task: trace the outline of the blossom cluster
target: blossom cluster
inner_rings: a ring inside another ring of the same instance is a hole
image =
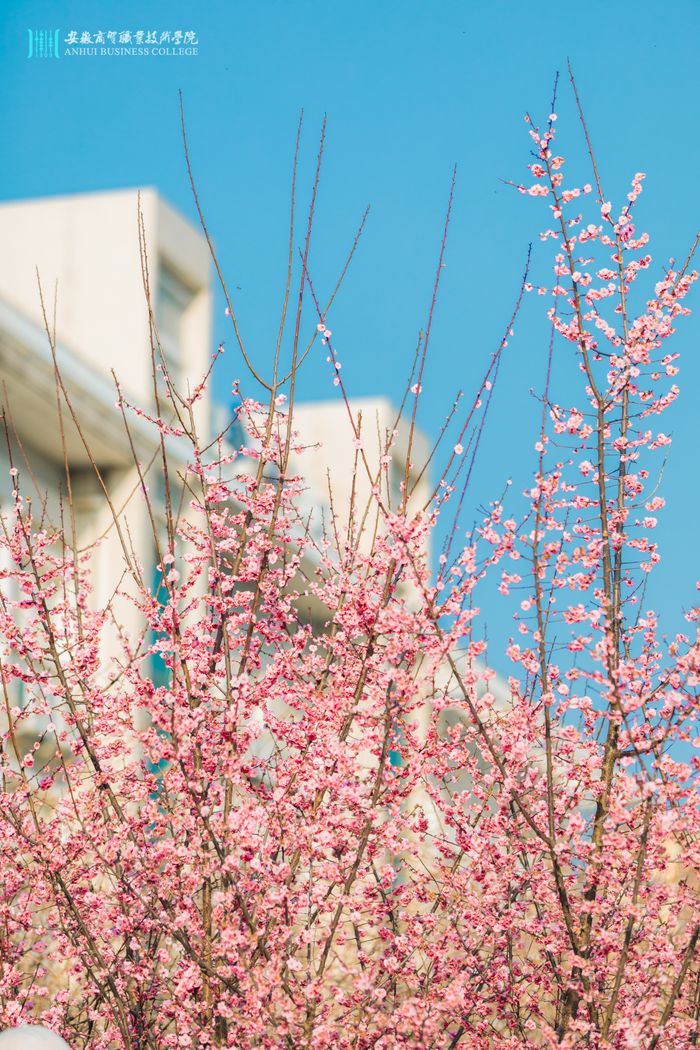
[[[158,442],[192,437],[189,465],[176,495],[187,511],[153,527],[158,559],[156,586],[127,555],[124,584],[108,607],[95,609],[90,596],[90,558],[33,509],[16,472],[0,535],[0,669],[4,698],[0,848],[0,1024],[15,1025],[33,1018],[61,1032],[74,1048],[286,1047],[339,1048],[447,1047],[678,1048],[697,1043],[699,810],[697,790],[700,692],[699,606],[687,610],[688,630],[668,640],[645,600],[645,581],[660,559],[653,532],[664,505],[654,475],[668,438],[657,420],[676,399],[677,354],[666,349],[696,275],[687,264],[664,272],[636,314],[630,308],[633,286],[651,270],[647,236],[635,228],[641,173],[618,215],[598,184],[566,187],[551,116],[545,133],[528,124],[536,154],[528,195],[547,202],[551,215],[542,242],[553,246],[552,351],[572,359],[582,380],[578,405],[559,404],[548,382],[523,513],[508,495],[491,502],[459,551],[444,550],[437,578],[431,573],[427,543],[482,432],[464,437],[476,410],[493,394],[495,356],[429,503],[389,505],[382,496],[390,445],[374,473],[354,425],[356,471],[365,473],[377,527],[360,505],[338,508],[319,539],[303,516],[304,479],[290,471],[289,447],[295,447],[293,409],[273,383],[268,404],[239,399],[240,445],[219,441],[203,451],[183,411],[177,424],[118,401],[155,430]],[[515,631],[499,655],[488,649],[477,597],[490,583],[511,606]],[[119,635],[119,600],[137,606],[144,629],[137,640]],[[341,388],[331,333],[322,320],[317,328]],[[103,642],[116,631],[122,650],[106,662]],[[406,387],[418,399],[421,375]]]

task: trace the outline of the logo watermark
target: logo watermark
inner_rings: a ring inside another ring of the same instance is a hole
[[[60,56],[60,44],[59,42],[60,30],[56,29],[28,29],[28,49],[27,58],[53,58],[58,59]]]
[[[157,30],[136,29],[106,30],[70,30],[62,39],[60,28],[46,29],[28,29],[29,40],[27,58],[92,57],[145,57],[149,56],[168,57],[194,56],[199,54],[199,41],[197,32],[191,29]]]

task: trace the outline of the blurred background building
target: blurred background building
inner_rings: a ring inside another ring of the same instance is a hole
[[[0,204],[0,236],[5,249],[0,255],[0,399],[6,414],[8,441],[2,440],[0,455],[0,499],[6,508],[11,497],[10,455],[22,478],[22,491],[56,518],[66,486],[66,458],[75,509],[78,548],[87,548],[98,539],[91,568],[94,601],[103,607],[110,601],[124,571],[124,553],[96,472],[96,465],[137,555],[146,569],[153,560],[152,532],[130,441],[116,404],[115,374],[128,401],[148,412],[154,401],[150,324],[139,241],[139,208],[142,216],[147,256],[150,297],[165,361],[178,389],[185,392],[206,374],[213,352],[211,262],[205,236],[153,189],[146,188],[18,201]],[[345,517],[353,486],[359,506],[367,505],[372,488],[365,469],[359,469],[353,483],[354,437],[347,407],[340,397],[335,401],[297,405],[294,422],[305,451],[293,464],[308,482],[302,509],[315,535],[330,526],[331,506]],[[361,416],[366,453],[372,472],[376,472],[389,434],[397,427],[388,474],[388,497],[396,506],[404,473],[408,443],[406,424],[396,422],[396,411],[385,398],[352,402],[353,416]],[[210,387],[197,405],[198,432],[209,440],[231,422],[225,405],[214,402]],[[135,454],[145,467],[157,453],[158,431],[146,421],[128,417]],[[70,403],[80,423],[77,428],[65,401],[59,411],[52,342]],[[415,435],[409,473],[414,483],[426,457],[425,440]],[[174,442],[171,451],[175,475],[187,460]],[[417,505],[428,497],[426,477],[422,478],[414,495]],[[148,488],[158,514],[164,497],[155,483]],[[370,515],[365,531],[369,538],[375,524]],[[127,630],[135,611],[125,610]]]

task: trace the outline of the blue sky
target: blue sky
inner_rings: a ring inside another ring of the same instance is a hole
[[[328,114],[328,135],[310,270],[322,294],[331,290],[366,204],[372,205],[367,229],[329,324],[333,330],[350,394],[399,397],[420,326],[425,325],[453,163],[458,165],[455,205],[419,420],[427,434],[436,435],[457,387],[473,390],[510,315],[529,241],[534,240],[534,273],[541,273],[550,256],[536,236],[546,222],[542,203],[522,198],[499,180],[525,178],[529,144],[522,114],[547,117],[555,71],[573,62],[608,195],[622,200],[635,170],[648,173],[637,222],[650,231],[656,267],[685,252],[700,222],[698,203],[700,70],[696,55],[700,26],[700,5],[694,0],[621,2],[569,5],[451,2],[282,2],[137,3],[61,3],[28,0],[0,12],[3,151],[0,199],[154,184],[174,204],[194,218],[179,134],[178,88],[184,92],[193,162],[201,199],[252,355],[262,368],[271,353],[283,287],[291,158],[299,110],[305,113],[299,203],[306,206],[320,122]],[[651,591],[669,629],[679,626],[678,609],[695,598],[699,496],[695,467],[700,440],[698,321],[691,317],[674,341],[682,355],[682,398],[664,423],[675,439],[662,484],[669,503],[658,534],[664,560]],[[520,492],[534,466],[539,408],[530,391],[543,386],[547,347],[543,300],[528,299],[507,352],[465,510],[467,526],[479,505],[499,495],[508,476]],[[200,39],[197,57],[65,58],[55,61],[26,60],[27,30],[58,26],[62,31],[193,29]],[[581,165],[579,183],[589,179],[569,88],[564,80],[557,109],[563,150]],[[225,401],[231,378],[242,372],[219,300],[213,334],[229,348],[217,378],[217,393]],[[321,347],[305,368],[301,388],[306,399],[336,396]],[[487,602],[487,612],[498,621],[504,610]]]

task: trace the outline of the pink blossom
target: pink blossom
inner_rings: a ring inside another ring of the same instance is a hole
[[[56,515],[16,482],[0,528],[0,670],[4,692],[0,840],[0,1028],[38,1022],[63,1035],[74,1049],[211,1047],[410,1048],[459,1046],[459,1050],[642,1046],[665,1050],[694,1045],[697,1034],[697,971],[700,606],[678,598],[685,634],[655,613],[647,580],[664,553],[655,539],[664,483],[654,451],[671,440],[649,423],[676,402],[677,353],[667,350],[698,274],[670,268],[649,288],[645,236],[602,228],[580,190],[564,188],[552,117],[543,132],[528,122],[533,173],[550,199],[540,206],[554,274],[541,318],[551,328],[554,369],[539,339],[529,340],[528,370],[546,380],[536,420],[509,418],[505,434],[490,431],[487,408],[505,338],[454,412],[460,442],[432,458],[412,429],[413,401],[388,429],[370,421],[343,388],[337,400],[343,422],[331,436],[343,486],[311,490],[316,449],[307,447],[290,381],[277,384],[274,360],[265,362],[269,399],[242,398],[236,416],[246,436],[244,450],[196,436],[191,394],[175,399],[181,425],[120,399],[120,409],[138,420],[139,447],[166,451],[132,467],[147,506],[138,506],[149,552],[142,566],[129,516],[136,500],[99,508],[115,546],[74,544],[66,506]],[[540,453],[518,494],[503,478],[513,442]],[[489,439],[502,459],[473,490],[470,464]],[[92,593],[97,562],[118,561],[110,594]],[[492,601],[501,603],[513,629],[499,632]],[[413,486],[388,469],[402,453]],[[340,366],[318,321],[336,386]],[[519,306],[501,330],[512,335]],[[311,285],[308,302],[323,317]]]

